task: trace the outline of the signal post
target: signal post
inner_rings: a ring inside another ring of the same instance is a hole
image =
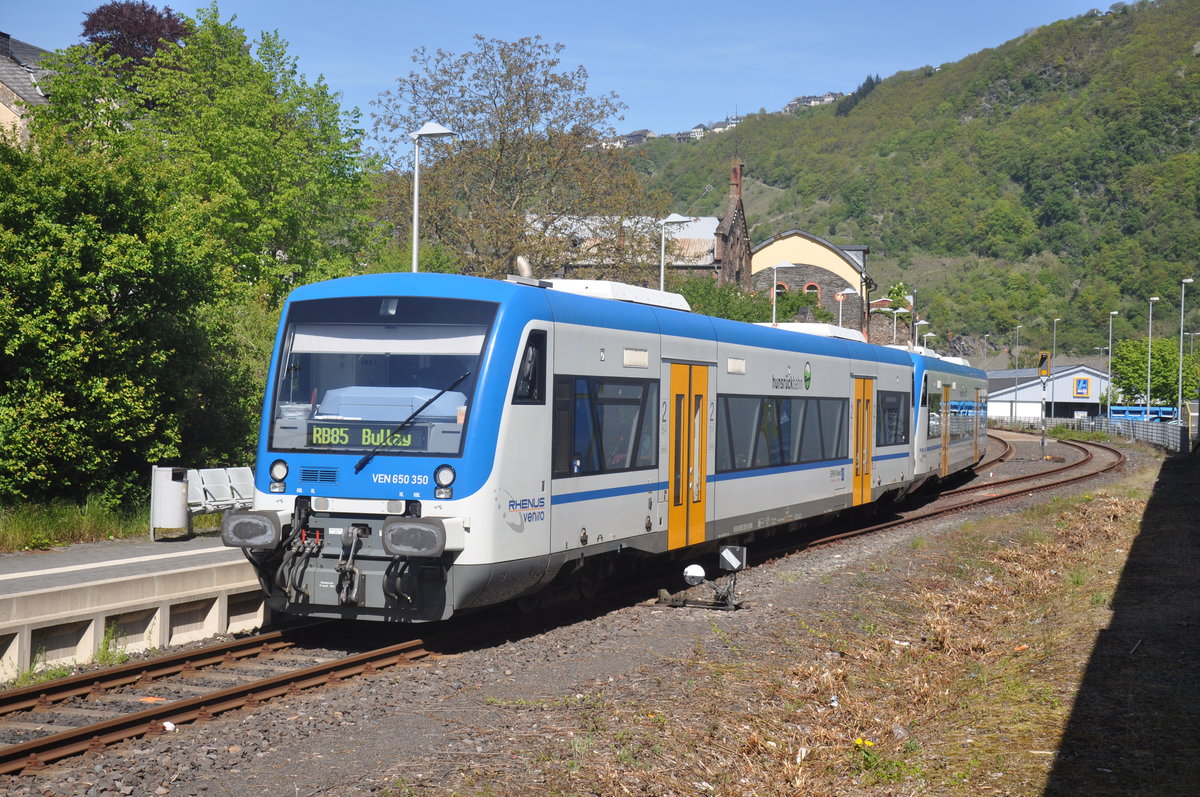
[[[1046,446],[1046,392],[1047,380],[1051,375],[1051,356],[1050,352],[1040,350],[1038,370],[1042,388],[1041,407],[1041,442],[1042,456],[1043,460],[1047,459]]]

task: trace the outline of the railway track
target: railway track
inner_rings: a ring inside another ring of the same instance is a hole
[[[1061,440],[1057,443],[1080,453],[1080,458],[1043,471],[974,483],[942,491],[936,500],[923,507],[898,513],[898,517],[864,527],[843,531],[812,540],[804,547],[813,547],[944,515],[1038,491],[1048,490],[1087,480],[1115,469],[1124,463],[1126,457],[1119,450],[1099,443],[1083,443]],[[977,471],[1009,457],[1015,452],[1008,440],[989,435],[1005,445],[1002,454],[977,466]],[[1103,452],[1105,461],[1096,462],[1095,452]]]
[[[324,656],[297,642],[297,630],[272,632],[0,693],[0,775],[41,769],[54,761],[139,737],[158,736],[174,725],[207,720],[225,711],[254,706],[269,699],[327,685],[363,673],[414,662],[429,655],[421,640],[412,640],[348,656]],[[755,553],[758,561],[801,549],[819,546],[1039,490],[1045,490],[1090,478],[1118,467],[1125,460],[1120,451],[1096,443],[1058,442],[1080,453],[1077,459],[1040,472],[971,484],[942,492],[936,500],[880,523],[841,530],[796,544],[794,540],[772,552],[761,546]],[[980,471],[1013,457],[1016,449],[1008,440],[990,434],[1000,451],[977,466]],[[635,587],[644,598],[647,584]]]
[[[37,770],[54,761],[138,737],[155,736],[183,723],[207,720],[223,712],[256,705],[269,699],[335,683],[342,679],[420,660],[428,654],[420,640],[411,640],[348,656],[327,656],[299,649],[289,632],[274,632],[0,693],[0,737],[7,742],[0,750],[0,774]]]

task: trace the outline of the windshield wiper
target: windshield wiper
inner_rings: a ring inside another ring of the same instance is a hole
[[[425,402],[385,437],[383,441],[358,461],[354,468],[354,474],[358,474],[369,464],[382,448],[389,444],[388,442],[409,426],[423,411],[443,395],[456,387],[468,377],[471,372],[468,370]]]

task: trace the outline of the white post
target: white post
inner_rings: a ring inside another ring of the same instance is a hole
[[[1153,307],[1154,302],[1159,301],[1159,297],[1155,296],[1149,298],[1148,339],[1147,364],[1147,373],[1146,392],[1145,396],[1146,402],[1145,414],[1144,421],[1150,421],[1150,411],[1151,369],[1152,339],[1152,329]]]
[[[1183,351],[1184,317],[1185,296],[1186,286],[1193,282],[1193,278],[1184,278],[1181,282],[1180,326],[1179,347],[1178,372],[1177,411],[1176,420],[1182,423],[1183,419],[1182,384],[1182,375],[1183,369],[1182,365]]]
[[[1111,383],[1112,373],[1112,329],[1113,319],[1120,311],[1109,311],[1108,339],[1108,368],[1107,379],[1108,383],[1107,387],[1108,393],[1107,417],[1111,422],[1111,404],[1114,394]]]
[[[1055,414],[1055,400],[1056,386],[1054,376],[1054,368],[1056,356],[1057,323],[1063,319],[1057,317],[1053,320],[1052,353],[1049,366],[1049,375],[1051,390],[1051,410],[1050,417],[1053,418]]]
[[[418,241],[419,209],[419,166],[420,134],[413,134],[414,149],[413,182],[413,199],[411,272],[418,273]]]
[[[412,232],[412,258],[411,269],[413,273],[418,272],[419,224],[419,165],[420,139],[425,138],[438,138],[455,135],[454,132],[435,122],[429,121],[418,130],[407,134],[413,139],[414,145],[413,203]]]

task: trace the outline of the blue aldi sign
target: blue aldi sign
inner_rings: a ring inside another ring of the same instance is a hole
[[[1090,397],[1090,386],[1091,378],[1087,377],[1075,377],[1073,380],[1073,397],[1086,399]]]

